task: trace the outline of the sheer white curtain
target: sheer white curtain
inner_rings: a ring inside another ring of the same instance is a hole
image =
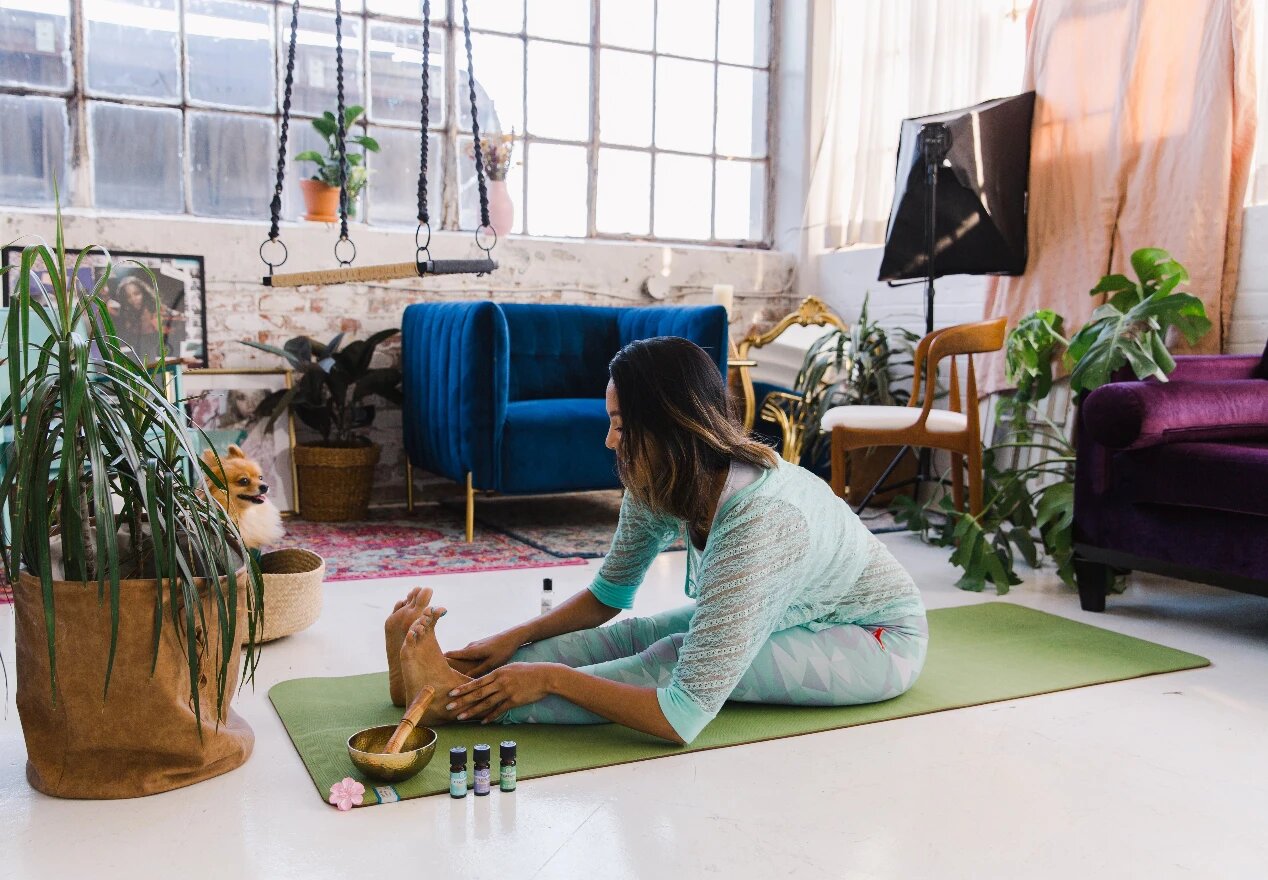
[[[1261,123],[1258,129],[1250,181],[1247,188],[1246,205],[1268,204],[1268,0],[1254,0],[1255,58],[1259,88],[1256,98],[1258,117]]]
[[[823,78],[826,107],[815,151],[807,220],[812,246],[820,240],[826,249],[883,241],[893,190],[898,136],[902,119],[952,109],[1020,92],[1025,61],[1025,16],[1028,3],[1017,0],[841,0],[820,4],[815,26],[829,27],[826,58],[815,58],[816,74]]]

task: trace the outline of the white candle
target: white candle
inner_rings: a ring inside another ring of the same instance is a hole
[[[734,286],[729,284],[714,284],[712,290],[712,299],[714,304],[721,305],[726,309],[729,317],[732,310],[733,302]]]

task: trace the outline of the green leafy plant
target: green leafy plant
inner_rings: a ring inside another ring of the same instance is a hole
[[[349,216],[355,215],[355,200],[368,181],[368,171],[364,163],[364,156],[351,150],[350,145],[357,145],[369,152],[380,152],[380,146],[375,138],[365,135],[351,135],[352,128],[364,114],[363,106],[351,105],[344,110],[345,133],[346,186]],[[326,141],[326,155],[316,150],[303,151],[295,157],[296,161],[314,162],[318,168],[311,178],[334,187],[340,186],[340,165],[337,138],[338,122],[334,113],[327,111],[320,117],[312,120],[313,127]]]
[[[359,432],[373,423],[376,411],[374,406],[365,402],[366,398],[375,395],[399,406],[404,401],[401,390],[402,374],[398,366],[373,368],[371,363],[379,345],[399,332],[396,328],[381,331],[364,340],[353,341],[342,347],[343,333],[324,344],[307,337],[294,337],[281,348],[253,341],[243,341],[246,345],[282,357],[300,376],[292,388],[273,392],[261,402],[257,412],[270,418],[269,426],[289,408],[297,418],[322,436],[324,446],[363,446],[371,444],[370,438]]]
[[[248,578],[236,574],[244,564],[235,527],[221,507],[202,491],[203,475],[223,486],[223,479],[199,460],[193,427],[181,406],[167,398],[158,371],[143,364],[132,347],[117,336],[105,299],[111,268],[106,250],[89,247],[76,255],[66,253],[59,201],[54,247],[42,243],[23,249],[5,330],[5,357],[10,393],[0,404],[0,423],[13,431],[0,492],[7,504],[3,561],[7,577],[18,591],[21,570],[38,579],[44,607],[53,699],[57,699],[56,608],[55,580],[96,582],[101,611],[110,618],[110,641],[102,695],[108,694],[119,634],[121,579],[144,578],[156,580],[154,655],[157,659],[162,626],[173,625],[185,649],[195,716],[199,717],[199,684],[206,644],[190,634],[219,630],[221,651],[215,658],[217,714],[223,706],[235,646],[247,630],[246,681],[252,677],[258,660],[255,640],[262,623],[262,582],[255,564],[247,564]],[[107,266],[91,291],[82,286],[80,271],[93,249],[106,255]],[[208,619],[197,582],[203,578],[211,597],[212,619]],[[246,591],[248,620],[239,620],[239,596]],[[47,290],[38,279],[37,266],[50,281]]]
[[[799,437],[803,461],[819,462],[824,459],[831,436],[820,429],[823,415],[831,408],[846,405],[905,405],[909,401],[913,347],[920,337],[904,329],[888,330],[870,318],[866,296],[859,318],[848,330],[834,329],[817,339],[807,350],[794,384],[794,394],[779,397]]]
[[[1065,339],[1063,317],[1050,310],[1038,310],[1023,318],[1005,341],[1006,374],[1016,393],[1001,399],[997,412],[1004,438],[984,450],[984,506],[977,518],[956,510],[946,496],[923,504],[908,498],[895,499],[894,517],[936,545],[954,547],[950,561],[964,571],[957,584],[967,590],[983,590],[988,582],[1001,594],[1020,581],[1014,568],[1017,556],[1034,568],[1051,557],[1062,580],[1073,586],[1073,534],[1075,449],[1062,430],[1045,416],[1040,406],[1053,390],[1057,358],[1068,371],[1075,405],[1089,392],[1109,382],[1116,371],[1129,366],[1137,378],[1164,381],[1176,365],[1165,344],[1167,333],[1174,327],[1191,345],[1211,328],[1202,301],[1178,288],[1190,280],[1187,271],[1164,250],[1149,247],[1132,253],[1131,263],[1138,280],[1107,274],[1089,293],[1110,297],[1069,340]]]

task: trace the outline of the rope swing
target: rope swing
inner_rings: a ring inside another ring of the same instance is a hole
[[[275,270],[286,262],[289,253],[279,234],[287,141],[291,113],[299,8],[299,0],[292,0],[290,33],[285,80],[282,118],[269,234],[260,247],[259,256],[269,270],[262,283],[273,288],[380,281],[436,275],[474,274],[482,276],[499,268],[491,256],[498,237],[490,222],[482,145],[480,138],[467,0],[462,0],[463,28],[465,40],[475,165],[480,205],[480,224],[475,233],[475,242],[485,257],[473,259],[434,260],[430,254],[431,227],[427,202],[427,164],[430,88],[430,0],[423,0],[422,9],[421,142],[417,198],[416,252],[411,262],[353,267],[357,249],[348,234],[348,210],[344,78],[341,0],[335,1],[337,112],[336,144],[340,165],[340,234],[333,251],[339,268],[276,275]],[[486,244],[486,232],[493,237]]]

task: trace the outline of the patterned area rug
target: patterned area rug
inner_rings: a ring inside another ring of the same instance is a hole
[[[608,552],[619,516],[622,494],[621,489],[547,496],[508,496],[476,499],[476,519],[478,523],[558,558],[600,558]],[[861,517],[869,529],[876,534],[906,530],[893,520],[887,510],[868,510]],[[686,549],[680,540],[668,549],[674,552]]]
[[[562,558],[556,554],[549,554],[498,531],[477,528],[474,543],[466,544],[462,512],[435,505],[420,505],[411,517],[402,507],[371,511],[371,520],[350,523],[317,523],[294,519],[286,520],[287,536],[283,543],[287,546],[301,546],[321,555],[327,562],[327,580],[339,581],[416,575],[495,571],[539,567],[584,564],[580,557]]]

